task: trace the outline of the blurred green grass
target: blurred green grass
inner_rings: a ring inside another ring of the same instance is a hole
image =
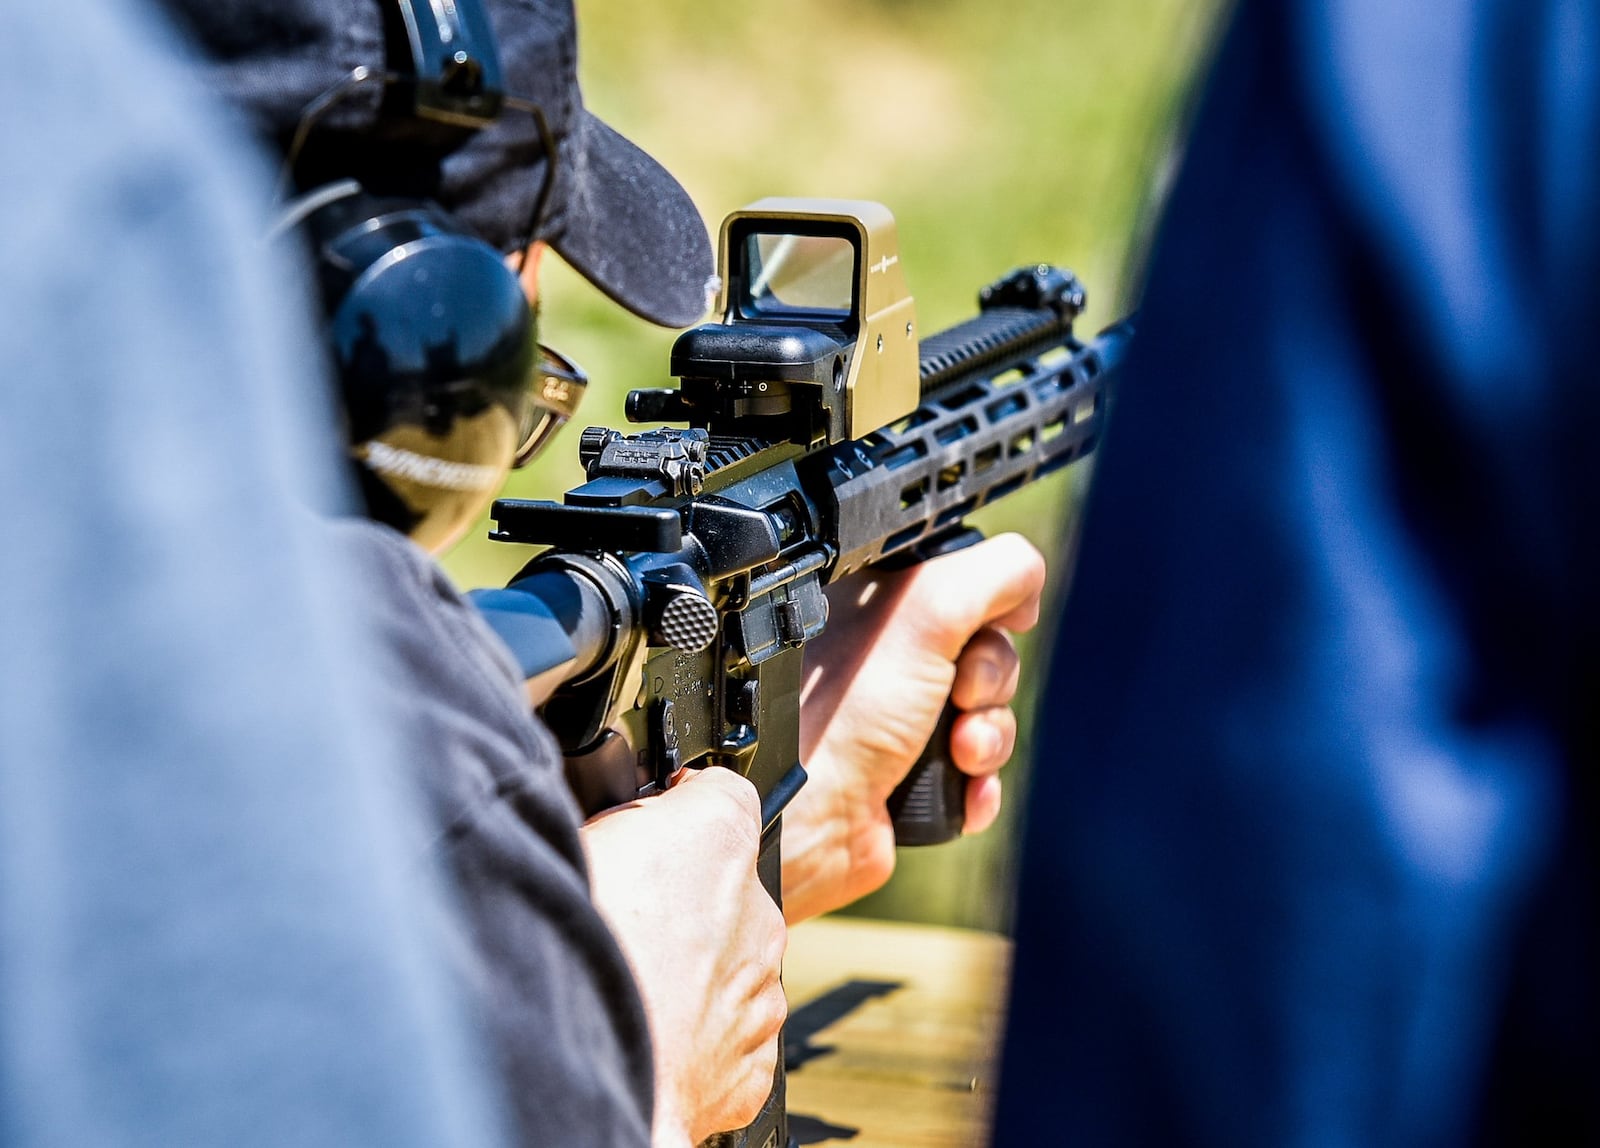
[[[1090,289],[1085,331],[1094,331],[1126,310],[1147,204],[1167,165],[1177,119],[1218,10],[1217,0],[1019,0],[1000,6],[973,0],[825,0],[804,4],[671,0],[635,5],[578,0],[586,105],[665,164],[689,188],[713,232],[725,213],[768,194],[880,199],[897,215],[902,258],[923,331],[939,330],[974,313],[978,288],[1015,266],[1042,261],[1073,267]],[[1036,745],[1031,734],[1034,691],[1042,684],[1047,642],[1027,642],[1018,754],[1006,771],[1007,808],[995,830],[942,848],[902,852],[894,880],[851,912],[1001,930],[1009,925],[1016,837],[1029,768],[1050,768],[1070,747]],[[585,365],[593,380],[580,423],[620,426],[627,389],[670,384],[666,369],[673,334],[632,318],[552,257],[542,270],[541,336]],[[1051,557],[1059,550],[1086,474],[1078,466],[984,511],[973,521],[988,533],[1018,529]],[[529,557],[526,549],[489,543],[485,524],[447,558],[446,567],[463,586],[502,584]],[[550,497],[582,480],[572,427],[533,466],[511,478],[508,497]],[[1053,570],[1053,600],[1058,602],[1063,563]]]

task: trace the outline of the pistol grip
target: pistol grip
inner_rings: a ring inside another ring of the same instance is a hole
[[[926,748],[906,777],[890,796],[888,803],[897,846],[916,846],[940,844],[959,838],[964,825],[967,776],[950,762],[950,739],[952,723],[961,711],[947,701]]]
[[[967,778],[950,760],[951,728],[960,711],[948,700],[921,755],[887,802],[898,847],[942,844],[960,837],[965,823],[965,798]],[[961,522],[878,565],[887,569],[902,568],[976,544],[984,538],[980,531]]]

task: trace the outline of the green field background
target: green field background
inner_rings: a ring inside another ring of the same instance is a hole
[[[629,6],[612,0],[579,0],[581,74],[587,106],[670,168],[691,192],[713,231],[724,214],[766,194],[877,199],[896,213],[903,264],[923,332],[943,328],[973,314],[977,289],[1015,266],[1042,261],[1071,267],[1090,289],[1086,330],[1097,329],[1129,307],[1151,205],[1174,165],[1173,139],[1215,22],[1216,0],[920,0],[871,0],[777,3],[772,0],[664,0]],[[1038,744],[1031,735],[1034,692],[1042,682],[1048,642],[1024,643],[1023,736],[1006,774],[1007,808],[991,832],[936,849],[903,851],[892,883],[849,911],[877,916],[1004,930],[1009,925],[1016,839],[1030,770],[1054,768],[1072,747]],[[552,257],[542,273],[541,336],[585,365],[594,381],[578,424],[622,425],[622,401],[629,387],[668,385],[667,360],[673,334],[631,318]],[[1087,474],[1077,466],[980,513],[973,521],[987,532],[1021,530],[1053,559],[1069,526]],[[462,586],[502,584],[529,556],[528,550],[487,542],[486,525],[448,556],[445,566]],[[535,465],[513,476],[508,496],[549,498],[583,479],[576,458],[577,427],[568,427]],[[1053,564],[1053,602],[1059,602],[1063,563]]]

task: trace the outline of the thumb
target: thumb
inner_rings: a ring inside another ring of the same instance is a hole
[[[988,624],[1016,632],[1031,629],[1038,621],[1046,575],[1045,561],[1037,548],[1020,534],[1002,534],[961,550],[929,560],[914,569],[903,600],[918,604],[910,616],[922,639],[948,661],[954,662],[973,635]]]

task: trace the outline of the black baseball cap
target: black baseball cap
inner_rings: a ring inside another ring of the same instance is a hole
[[[377,194],[421,194],[433,199],[495,246],[510,253],[526,240],[537,197],[546,180],[552,181],[542,218],[532,238],[544,241],[598,288],[635,314],[665,326],[688,326],[705,315],[715,266],[706,226],[685,190],[659,164],[584,108],[576,75],[576,31],[572,0],[483,0],[497,45],[505,95],[529,102],[541,109],[557,147],[553,175],[535,119],[510,109],[447,155],[421,158],[374,134],[382,96],[375,84],[328,109],[296,170],[310,169],[311,179],[356,178]],[[198,45],[207,83],[282,152],[286,150],[311,103],[346,82],[358,67],[381,73],[387,64],[382,0],[162,0]]]

